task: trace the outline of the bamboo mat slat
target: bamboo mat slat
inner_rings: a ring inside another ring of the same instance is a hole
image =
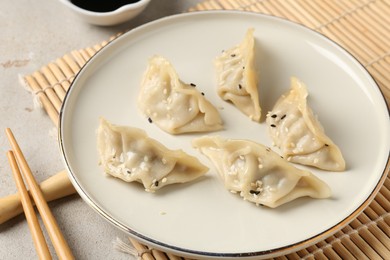
[[[376,81],[383,93],[388,105],[390,101],[390,0],[356,0],[346,1],[330,0],[326,1],[316,0],[205,0],[187,11],[218,10],[241,10],[272,15],[285,18],[294,22],[302,24],[326,36],[339,44],[353,55],[370,73]],[[390,179],[388,175],[383,186],[371,204],[349,224],[339,231],[322,241],[306,248],[274,259],[390,259]],[[33,94],[34,98],[46,112],[55,125],[58,126],[59,112],[61,105],[74,77],[87,61],[99,50],[119,35],[119,34],[99,44],[70,52],[30,74],[23,77],[25,84]],[[184,258],[149,248],[133,240],[129,240],[142,259],[168,259],[175,260]],[[385,171],[389,173],[389,164]]]

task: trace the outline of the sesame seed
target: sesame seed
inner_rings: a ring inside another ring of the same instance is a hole
[[[200,93],[204,96],[205,95],[204,92],[202,92]]]
[[[149,116],[148,121],[150,123],[152,123],[153,122],[151,118]]]
[[[276,127],[276,125],[274,124],[269,125],[272,127]]]
[[[238,86],[239,89],[242,89],[242,85],[240,83]]]
[[[196,84],[192,83],[189,84],[193,87],[196,87]]]
[[[281,118],[282,121],[286,116],[287,115],[283,115]]]
[[[231,57],[235,57],[237,55],[235,54],[231,54]]]
[[[250,194],[255,195],[259,195],[260,193],[260,191],[254,190],[250,190]]]
[[[167,178],[165,176],[161,181],[162,183],[166,183],[167,182]]]
[[[278,115],[274,114],[270,116],[273,118],[276,118],[277,116]]]

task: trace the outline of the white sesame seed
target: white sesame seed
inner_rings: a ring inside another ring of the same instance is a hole
[[[119,159],[120,163],[124,163],[124,155],[122,152],[119,157]]]

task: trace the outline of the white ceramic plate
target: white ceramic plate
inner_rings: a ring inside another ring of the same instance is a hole
[[[300,249],[325,238],[345,225],[368,205],[384,180],[384,174],[389,155],[390,133],[388,110],[378,87],[364,68],[349,54],[330,40],[302,26],[274,17],[250,13],[217,11],[185,14],[166,18],[144,25],[123,35],[99,52],[82,70],[74,81],[62,108],[60,127],[60,143],[64,158],[71,180],[84,200],[110,222],[143,242],[164,250],[194,257],[269,257]],[[342,150],[347,164],[347,171],[339,173],[310,169],[316,175],[329,184],[333,192],[332,198],[321,200],[303,198],[274,209],[256,206],[225,190],[214,169],[207,159],[193,149],[190,144],[195,135],[170,136],[146,120],[137,110],[136,103],[141,77],[146,68],[149,57],[156,54],[164,55],[175,67],[182,80],[196,85],[216,107],[224,108],[220,110],[226,130],[215,133],[225,137],[250,139],[271,146],[265,123],[254,123],[216,95],[214,73],[212,61],[221,51],[241,42],[248,27],[255,27],[257,59],[260,75],[261,105],[265,114],[281,94],[288,90],[290,77],[294,75],[307,84],[310,95],[308,102],[318,116],[327,133]],[[98,164],[95,133],[101,115],[115,124],[139,127],[171,149],[182,149],[200,159],[211,168],[206,177],[185,185],[173,185],[154,194],[146,193],[138,183],[127,183],[105,175]]]

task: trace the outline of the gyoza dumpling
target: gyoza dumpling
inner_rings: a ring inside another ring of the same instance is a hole
[[[217,136],[211,137],[206,136],[193,140],[193,146],[198,149],[209,158],[216,168],[227,189],[234,193],[239,193],[244,199],[259,205],[259,204],[274,208],[300,197],[307,196],[314,198],[327,198],[332,194],[327,184],[322,181],[308,171],[301,170],[293,166],[269,148],[251,141],[243,140],[223,139]]]
[[[291,81],[291,88],[289,92],[278,100],[272,111],[268,113],[266,121],[269,127],[269,133],[275,145],[280,148],[283,156],[289,161],[296,163],[313,166],[322,169],[330,171],[343,171],[345,168],[345,162],[339,148],[334,144],[330,138],[326,136],[323,128],[309,107],[306,100],[308,95],[306,86],[296,78],[292,76]]]
[[[232,102],[238,109],[254,121],[259,121],[261,116],[261,109],[259,103],[259,96],[257,86],[258,80],[257,73],[255,69],[255,41],[253,35],[253,29],[248,29],[248,30],[244,39],[240,44],[224,52],[216,58],[214,63],[215,65],[217,77],[217,94],[224,100]]]
[[[216,108],[195,88],[193,84],[186,84],[181,81],[172,65],[164,58],[160,56],[154,56],[149,61],[148,67],[144,75],[141,85],[141,89],[138,98],[138,107],[149,119],[149,121],[154,123],[163,130],[171,134],[176,134],[192,132],[204,132],[222,129],[222,121]]]
[[[100,163],[104,167],[104,171],[108,174],[128,182],[136,181],[142,183],[146,191],[153,192],[169,184],[189,182],[201,176],[207,172],[209,168],[200,163],[198,159],[185,153],[181,150],[170,150],[155,140],[149,138],[143,130],[132,127],[118,126],[110,124],[107,120],[101,118],[97,134],[98,151],[100,156]]]

